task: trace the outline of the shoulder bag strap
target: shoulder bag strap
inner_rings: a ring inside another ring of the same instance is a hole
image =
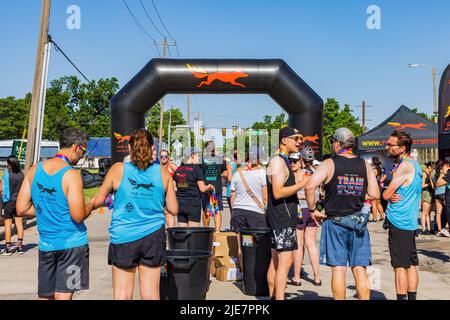
[[[246,191],[247,193],[258,206],[261,210],[264,210],[264,208],[260,201],[259,200],[254,194],[250,188],[244,176],[242,171],[239,171],[239,174],[242,181],[246,189]]]

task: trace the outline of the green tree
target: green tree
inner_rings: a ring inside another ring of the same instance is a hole
[[[412,111],[416,113],[420,116],[426,119],[434,122],[436,117],[434,114],[430,115],[425,113],[418,110],[418,108],[413,108]]]
[[[186,125],[186,120],[184,119],[182,111],[178,108],[173,108],[164,112],[163,127],[163,138],[167,143],[169,122],[170,118],[171,120],[172,133],[175,125]],[[147,114],[146,120],[147,128],[152,134],[155,138],[159,138],[160,116],[160,103],[156,103],[150,110]]]
[[[328,98],[324,105],[323,130],[323,146],[322,148],[323,154],[327,154],[331,153],[331,147],[329,141],[333,134],[335,130],[341,127],[345,127],[349,129],[357,136],[362,135],[362,126],[358,122],[359,119],[351,114],[351,110],[349,105],[345,104],[343,108],[342,108],[337,100],[333,98]]]
[[[18,139],[22,138],[24,129],[28,127],[28,118],[29,108],[31,100],[31,94],[27,94],[25,98],[19,99],[14,97],[0,98],[0,139]]]

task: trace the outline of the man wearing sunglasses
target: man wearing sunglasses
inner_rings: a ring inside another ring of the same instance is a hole
[[[415,233],[417,227],[420,209],[420,204],[422,189],[422,170],[419,164],[415,160],[410,157],[411,148],[413,141],[409,133],[401,131],[394,131],[387,141],[386,146],[387,151],[390,157],[394,159],[395,163],[392,180],[387,188],[383,193],[383,198],[389,202],[387,210],[387,217],[389,228],[389,236],[388,240],[391,259],[391,264],[394,269],[397,297],[398,300],[416,300],[416,296],[419,278],[418,272],[416,266],[419,264],[415,240]]]
[[[303,142],[303,137],[296,128],[286,127],[280,131],[279,142],[279,149],[276,153],[270,160],[267,167],[267,179],[268,201],[266,219],[271,232],[272,252],[272,257],[267,276],[271,297],[277,300],[284,300],[288,274],[294,259],[294,251],[298,248],[296,232],[298,199],[297,192],[305,186],[305,182],[300,177],[297,182],[289,161],[289,154],[295,153],[299,152]]]
[[[70,300],[76,291],[89,289],[89,252],[87,231],[83,221],[92,213],[92,203],[85,204],[83,189],[83,182],[80,173],[72,168],[84,156],[89,136],[76,128],[68,128],[63,131],[60,138],[60,151],[51,159],[38,163],[29,170],[22,184],[17,201],[17,211],[20,216],[27,215],[36,215],[39,237],[38,295],[40,300]]]
[[[363,216],[364,200],[379,199],[380,195],[375,175],[369,163],[353,154],[352,150],[355,143],[355,138],[352,132],[346,128],[338,128],[331,139],[333,157],[322,162],[308,181],[305,191],[308,209],[314,219],[318,222],[325,219],[322,228],[320,247],[320,264],[331,266],[332,270],[332,291],[335,300],[344,300],[346,296],[346,279],[347,266],[351,267],[355,280],[358,299],[363,300],[370,300],[370,293],[369,282],[366,267],[371,265],[371,251],[369,233],[365,226],[359,231],[344,226],[339,222],[346,219],[359,218]],[[321,213],[316,206],[315,191],[323,182],[326,195],[324,202],[326,214]]]

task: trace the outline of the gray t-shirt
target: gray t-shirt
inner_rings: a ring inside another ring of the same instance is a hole
[[[247,210],[264,214],[264,210],[261,210],[252,198],[248,194],[244,184],[241,179],[239,172],[236,172],[233,176],[231,181],[231,185],[230,190],[236,192],[235,201],[234,199],[233,209],[240,209]],[[266,176],[265,171],[261,169],[246,171],[241,171],[243,174],[246,181],[254,195],[259,200],[262,205],[264,205],[262,188],[266,185]]]

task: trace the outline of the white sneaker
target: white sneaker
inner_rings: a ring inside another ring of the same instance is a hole
[[[442,232],[440,233],[446,237],[450,238],[450,234],[449,231],[448,231],[444,228],[439,232]]]

